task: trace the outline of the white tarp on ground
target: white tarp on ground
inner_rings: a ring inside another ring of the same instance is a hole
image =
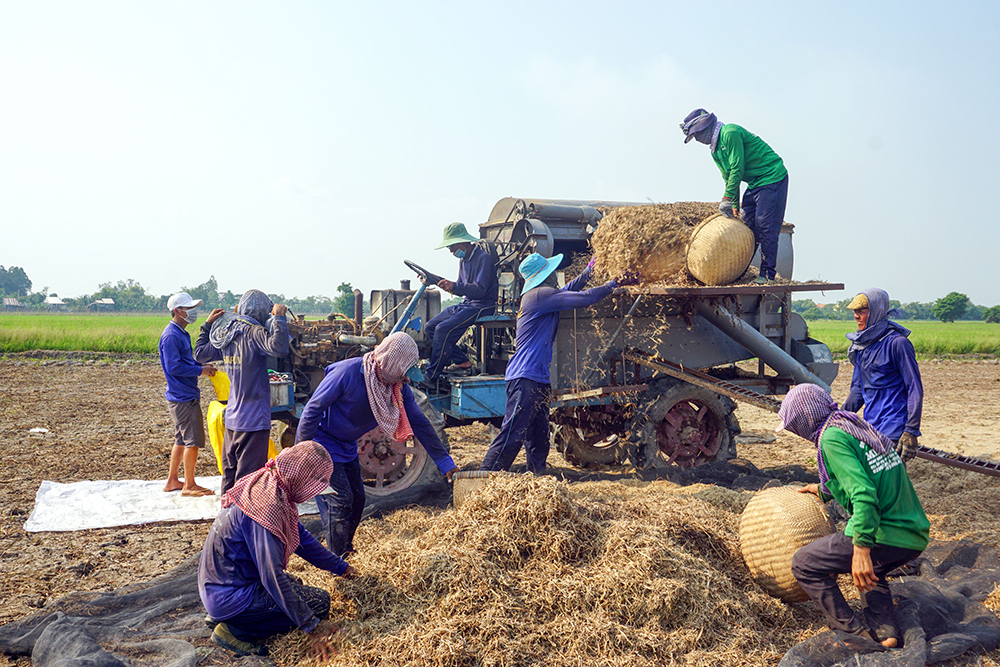
[[[153,481],[134,480],[96,481],[84,481],[65,484],[43,480],[36,494],[35,506],[24,527],[27,532],[69,531],[173,521],[194,521],[214,519],[221,509],[219,492],[222,476],[195,478],[198,485],[215,490],[215,496],[183,497],[180,491],[164,492],[165,480]],[[317,510],[314,500],[298,506],[300,514],[315,514]]]

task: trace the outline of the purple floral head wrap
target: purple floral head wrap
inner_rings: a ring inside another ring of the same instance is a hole
[[[778,413],[782,428],[816,444],[820,480],[823,491],[827,491],[826,484],[830,477],[824,462],[820,443],[826,428],[837,427],[866,444],[880,454],[887,454],[894,450],[893,442],[856,414],[838,409],[838,404],[822,388],[812,384],[800,384],[791,388],[783,401]]]

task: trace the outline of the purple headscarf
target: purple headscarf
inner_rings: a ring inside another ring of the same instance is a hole
[[[800,384],[791,388],[783,401],[778,413],[782,428],[813,442],[817,445],[817,459],[820,475],[820,483],[824,492],[828,492],[826,485],[829,475],[824,462],[820,443],[826,428],[837,427],[869,446],[881,455],[894,451],[894,443],[856,414],[838,409],[838,405],[822,388],[812,384]]]
[[[886,291],[876,288],[870,288],[858,293],[865,295],[868,301],[869,314],[865,330],[847,333],[846,337],[852,341],[848,350],[849,359],[854,365],[857,352],[880,340],[889,331],[896,331],[907,338],[911,331],[888,319],[890,317],[899,317],[901,314],[899,310],[894,308],[890,309],[890,300]]]

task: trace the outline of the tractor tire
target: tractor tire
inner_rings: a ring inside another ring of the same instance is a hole
[[[731,399],[704,388],[671,378],[655,382],[647,392],[647,397],[636,411],[630,431],[629,459],[637,469],[662,468],[672,466],[691,467],[715,461],[727,460],[736,456],[735,436],[741,431],[734,413],[735,404]]]
[[[396,442],[377,428],[360,437],[358,441],[359,456],[366,496],[378,498],[428,485],[444,484],[444,477],[426,451],[415,437],[406,443]],[[418,405],[435,430],[446,450],[448,445],[444,416],[436,410],[422,391],[411,387]]]
[[[572,466],[580,468],[616,465],[627,462],[627,451],[625,434],[632,409],[621,406],[602,406],[582,406],[551,409],[550,414],[550,443]]]

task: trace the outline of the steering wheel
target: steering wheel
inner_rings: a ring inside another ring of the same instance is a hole
[[[404,260],[405,265],[416,273],[424,284],[428,286],[433,286],[438,284],[442,277],[429,272],[413,262],[409,260]]]

